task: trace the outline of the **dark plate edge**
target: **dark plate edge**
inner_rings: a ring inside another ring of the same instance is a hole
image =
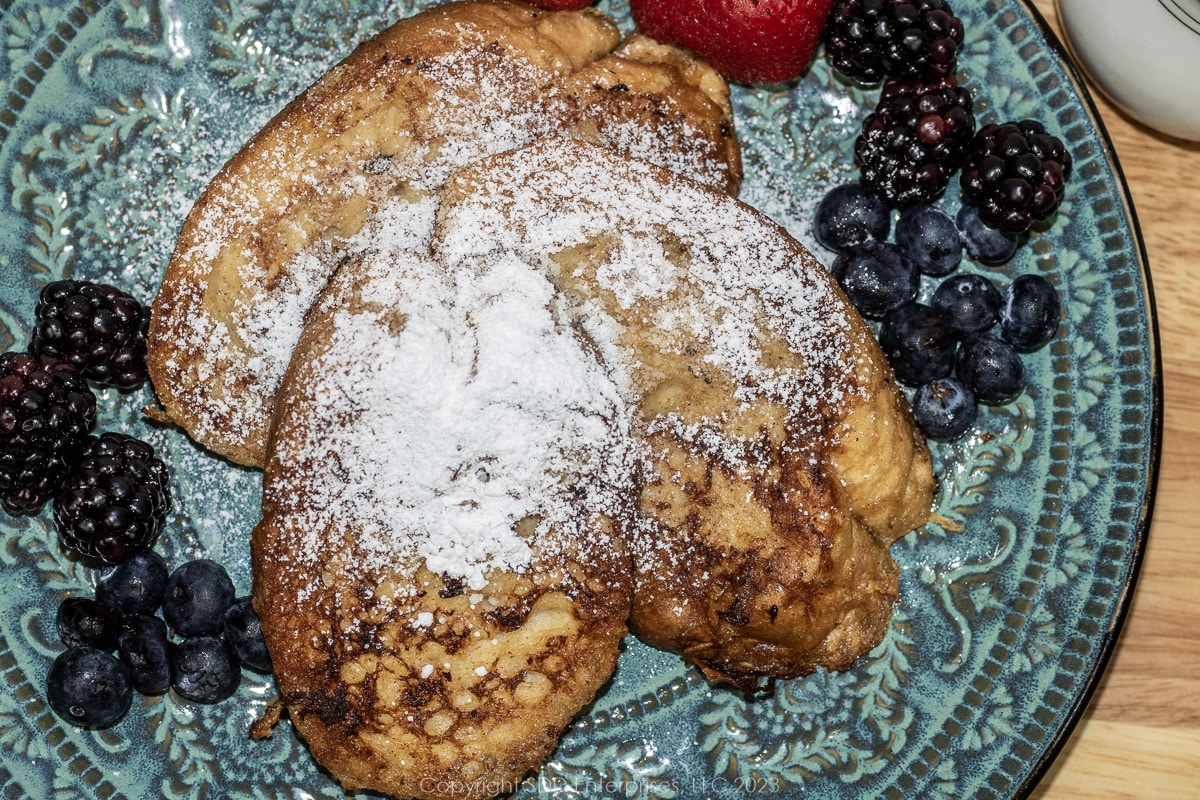
[[[1082,689],[1068,709],[1065,719],[1014,795],[1014,800],[1026,800],[1043,779],[1081,721],[1097,689],[1114,652],[1131,607],[1144,557],[1155,503],[1162,448],[1163,420],[1163,378],[1158,319],[1148,257],[1132,196],[1112,142],[1090,91],[1071,55],[1048,22],[1031,0],[1018,0],[1039,28],[1045,42],[1063,65],[1075,86],[1098,133],[1118,181],[1137,246],[1147,305],[1149,332],[1152,342],[1153,393],[1150,428],[1150,459],[1142,515],[1138,522],[1130,571],[1117,607],[1117,612],[1102,638],[1099,651]]]
[[[1143,506],[1138,520],[1128,576],[1117,604],[1116,613],[1101,637],[1095,659],[1072,703],[1065,710],[1063,721],[1033,764],[1029,774],[1016,788],[1012,796],[1013,800],[1028,800],[1048,773],[1082,720],[1098,688],[1114,653],[1131,608],[1145,555],[1155,503],[1162,451],[1164,396],[1160,333],[1150,263],[1132,195],[1109,134],[1091,92],[1070,52],[1032,0],[1016,0],[1035,24],[1047,46],[1063,66],[1073,84],[1096,131],[1119,184],[1141,267],[1139,271],[1147,301],[1148,331],[1151,341],[1152,393],[1148,468]],[[10,5],[10,0],[0,0],[0,13],[5,13]]]

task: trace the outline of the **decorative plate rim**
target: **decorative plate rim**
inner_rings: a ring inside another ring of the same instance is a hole
[[[1011,768],[997,761],[985,770],[982,778],[1007,777],[1008,783],[999,794],[1019,800],[1027,799],[1048,773],[1086,713],[1113,656],[1130,611],[1142,567],[1152,519],[1162,454],[1164,396],[1159,324],[1146,246],[1126,178],[1092,94],[1066,47],[1032,0],[969,0],[980,7],[1015,15],[1025,14],[1019,25],[1027,43],[1062,73],[1075,119],[1089,127],[1086,137],[1095,163],[1109,180],[1103,195],[1110,205],[1105,217],[1121,237],[1122,273],[1128,294],[1138,295],[1138,305],[1122,305],[1117,314],[1124,318],[1124,309],[1137,313],[1135,324],[1121,323],[1138,331],[1137,359],[1126,374],[1136,374],[1140,392],[1150,395],[1124,404],[1145,415],[1135,447],[1137,480],[1126,480],[1123,485],[1128,501],[1122,508],[1123,555],[1105,558],[1098,544],[1094,555],[1096,564],[1121,570],[1120,580],[1109,577],[1104,602],[1105,614],[1093,613],[1091,630],[1079,636],[1090,649],[1082,657],[1087,663],[1078,669],[1063,704],[1054,704],[1050,723],[1041,728],[1032,753],[1014,753],[1011,747],[992,751],[1018,765]],[[72,0],[63,4],[99,12],[110,5],[104,0]],[[10,108],[0,120],[0,145],[12,133]],[[1035,473],[1033,485],[1046,493],[1051,476]],[[794,785],[789,778],[784,793],[805,792],[807,778]],[[1068,417],[1064,427],[1088,430],[1087,423]],[[1068,624],[1067,640],[1079,621],[1068,614],[1061,619]],[[0,764],[0,782],[14,775]],[[612,0],[602,6],[625,7],[625,0]],[[4,79],[20,77],[16,70],[5,70]],[[6,13],[13,4],[0,0],[0,5]],[[387,4],[378,13],[386,15],[391,7]],[[1044,696],[1037,708],[1046,708]],[[799,741],[796,730],[788,733]]]
[[[1067,73],[1102,144],[1104,153],[1119,183],[1130,231],[1136,244],[1139,266],[1138,273],[1143,282],[1151,355],[1151,414],[1146,483],[1140,518],[1136,526],[1129,573],[1110,625],[1106,631],[1083,687],[1076,695],[1056,734],[1034,764],[1030,773],[1013,796],[1014,800],[1026,800],[1045,778],[1083,718],[1109,666],[1128,618],[1140,576],[1150,532],[1161,462],[1164,405],[1161,345],[1158,317],[1150,265],[1140,222],[1128,183],[1108,130],[1101,116],[1093,95],[1072,55],[1033,0],[1018,0],[1039,29],[1043,39]]]

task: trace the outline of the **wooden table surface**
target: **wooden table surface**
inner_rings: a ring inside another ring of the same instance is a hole
[[[1051,770],[1033,794],[1034,800],[1200,798],[1200,351],[1200,144],[1172,139],[1156,133],[1124,116],[1093,87],[1093,93],[1125,174],[1145,240],[1156,299],[1163,365],[1165,406],[1162,459],[1149,542],[1130,613],[1109,668],[1085,716]],[[1062,38],[1052,0],[1032,1]]]

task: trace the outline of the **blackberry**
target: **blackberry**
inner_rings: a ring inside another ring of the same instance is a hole
[[[968,92],[960,87],[953,75],[933,80],[893,78],[885,82],[877,107],[864,121],[862,131],[855,143],[855,156],[861,167],[862,179],[892,206],[903,207],[933,200],[941,195],[960,166],[975,129],[972,100]]]
[[[826,56],[831,65],[846,77],[869,85],[889,76],[938,77],[954,74],[957,64],[957,55],[963,40],[963,25],[944,0],[837,0],[832,7],[823,34]]]
[[[118,563],[134,553],[149,547],[161,531],[170,505],[166,467],[149,444],[133,437],[115,432],[106,432],[97,437],[89,438],[54,502],[54,519],[63,543],[89,559],[108,564]]]
[[[146,358],[145,335],[149,317],[142,305],[133,297],[111,285],[72,280],[64,280],[49,283],[42,289],[35,313],[35,328],[29,348],[34,353],[63,360],[73,366],[86,378],[126,390],[140,385],[146,378]]]
[[[96,397],[83,378],[66,364],[25,353],[0,354],[0,500],[8,511],[15,513],[34,512],[59,491],[67,474],[69,466],[94,423],[96,408]]]
[[[1036,222],[1046,220],[1056,212],[1072,168],[1072,159],[1061,140],[1047,133],[1043,125],[1035,120],[1024,120],[1017,122],[983,125],[975,135],[968,149],[960,180],[964,201],[978,207],[981,219],[990,225],[1014,233],[1023,233]]]

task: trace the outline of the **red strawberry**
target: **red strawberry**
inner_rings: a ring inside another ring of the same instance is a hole
[[[799,76],[808,66],[816,52],[833,0],[630,0],[632,16],[644,33],[661,41],[685,46],[697,52],[728,80],[743,83],[787,81]]]
[[[553,11],[574,10],[579,10],[592,5],[595,0],[525,0],[532,5]]]

